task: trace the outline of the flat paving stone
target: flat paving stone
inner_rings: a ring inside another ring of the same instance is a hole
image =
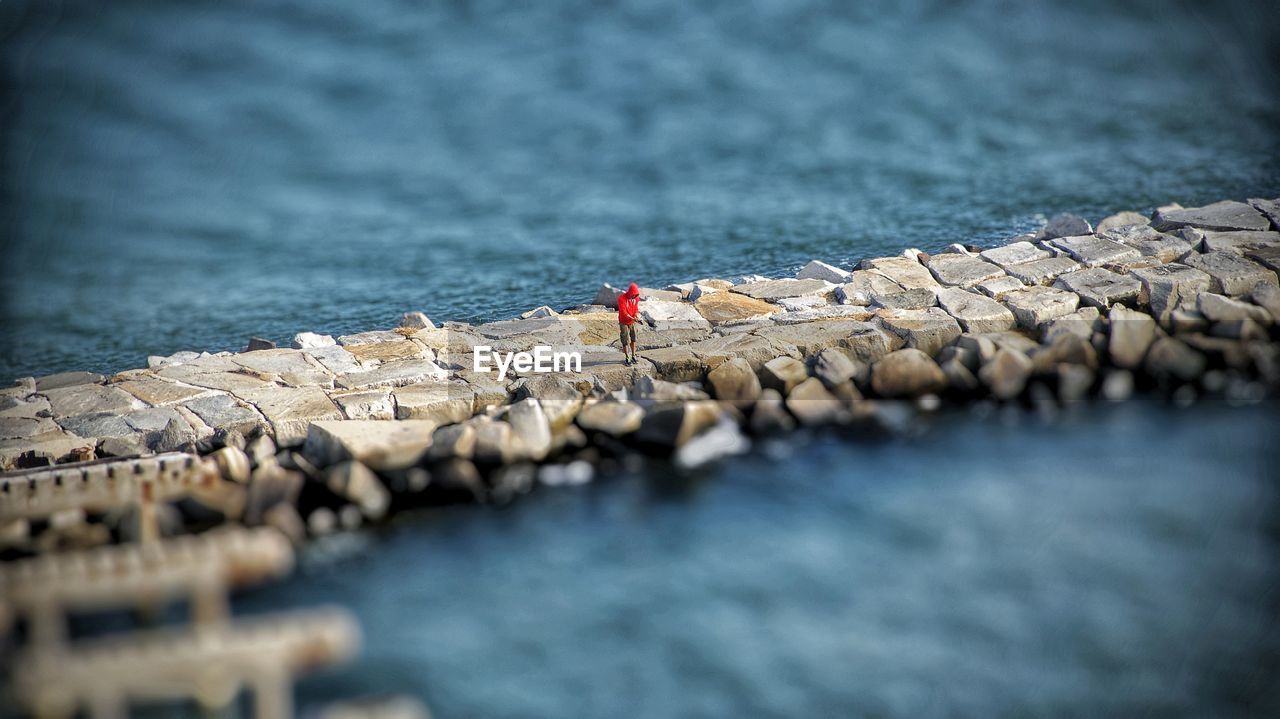
[[[1141,282],[1135,277],[1128,275],[1122,275],[1100,267],[1094,267],[1060,276],[1053,286],[1077,294],[1085,305],[1105,309],[1116,303],[1121,303],[1136,299],[1142,287]]]
[[[1099,233],[1102,237],[1134,248],[1143,256],[1154,258],[1162,263],[1175,262],[1193,250],[1193,244],[1185,239],[1174,234],[1162,233],[1147,225],[1122,227]]]
[[[944,288],[938,291],[938,300],[941,308],[957,320],[964,332],[981,333],[1000,331],[1010,329],[1015,325],[1015,319],[1011,311],[995,300],[981,294],[957,288]]]
[[[878,320],[887,331],[896,335],[904,341],[906,347],[918,349],[932,357],[943,347],[959,337],[963,333],[957,320],[940,307],[932,307],[924,310],[883,310],[878,313]]]
[[[1133,270],[1130,274],[1139,280],[1142,285],[1138,298],[1139,303],[1148,305],[1157,318],[1165,317],[1185,301],[1192,300],[1200,293],[1210,289],[1211,279],[1209,275],[1195,268],[1179,263],[1169,263],[1160,266]]]
[[[940,286],[930,271],[916,260],[902,257],[887,257],[866,259],[861,262],[860,269],[874,271],[894,281],[905,289],[915,289],[920,288],[935,289]]]
[[[1062,237],[1050,241],[1052,245],[1059,248],[1086,267],[1097,267],[1102,265],[1139,257],[1138,250],[1122,243],[1093,235],[1081,235],[1083,236]]]
[[[1160,209],[1156,211],[1152,221],[1152,226],[1161,231],[1169,231],[1189,226],[1203,229],[1224,231],[1239,230],[1267,230],[1270,226],[1268,219],[1254,207],[1245,203],[1234,201],[1222,201],[1196,208]]]
[[[729,292],[745,295],[754,299],[768,301],[776,301],[780,299],[816,295],[825,295],[830,294],[835,290],[835,285],[824,280],[812,279],[788,279],[780,279],[759,281],[732,287]]]
[[[1211,252],[1204,254],[1193,254],[1186,259],[1186,265],[1202,271],[1210,277],[1209,291],[1230,296],[1238,296],[1247,295],[1258,282],[1277,284],[1277,274],[1269,269],[1252,261],[1229,252]]]
[[[281,446],[294,446],[303,442],[307,435],[308,426],[313,422],[323,420],[342,420],[342,413],[322,389],[315,387],[304,387],[298,388],[273,386],[247,391],[241,396],[250,402],[263,414],[270,424],[277,444]]]
[[[1003,303],[1011,310],[1019,325],[1027,329],[1036,330],[1041,323],[1073,313],[1078,307],[1080,298],[1073,293],[1059,289],[1040,286],[1035,286],[1009,293],[1004,296]]]
[[[78,384],[43,391],[40,393],[48,399],[53,415],[58,418],[107,412],[120,413],[145,406],[143,402],[119,388],[94,384]]]
[[[1049,284],[1061,275],[1080,269],[1082,265],[1069,257],[1059,256],[1034,261],[1018,265],[1011,266],[1006,270],[1009,275],[1017,279],[1026,285],[1042,285]]]
[[[982,258],[1003,268],[1043,259],[1051,257],[1049,252],[1027,241],[1019,241],[1000,247],[987,249],[979,253]]]
[[[142,376],[134,379],[114,383],[113,386],[123,390],[149,405],[154,406],[168,406],[178,404],[197,397],[211,395],[214,390],[182,384],[153,377]]]
[[[1002,276],[1006,273],[1002,268],[986,260],[959,254],[941,254],[930,257],[928,269],[941,284],[969,288],[981,282]]]

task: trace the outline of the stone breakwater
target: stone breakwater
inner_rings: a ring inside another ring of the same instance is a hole
[[[17,472],[3,480],[4,537],[10,552],[107,540],[121,530],[61,536],[40,508],[49,494],[41,484],[59,465],[178,452],[206,470],[218,488],[164,509],[161,533],[226,521],[275,524],[294,540],[379,519],[397,504],[443,501],[506,501],[541,483],[586,482],[600,463],[639,450],[690,466],[749,445],[750,438],[805,425],[895,426],[906,412],[977,399],[1047,405],[1096,397],[1117,400],[1138,392],[1165,393],[1183,401],[1207,396],[1252,401],[1274,392],[1280,382],[1277,323],[1280,318],[1280,202],[1254,199],[1190,208],[1170,204],[1147,216],[1125,211],[1092,225],[1084,218],[1060,214],[1038,230],[986,249],[957,243],[932,256],[914,249],[840,268],[815,259],[791,278],[708,279],[642,291],[639,364],[623,364],[614,310],[618,289],[603,284],[590,303],[559,311],[543,305],[514,319],[483,324],[433,323],[421,312],[406,313],[396,329],[338,337],[300,333],[286,349],[255,339],[243,353],[178,353],[108,377],[80,372],[22,379],[0,393],[0,469]],[[581,354],[581,368],[571,372],[476,373],[472,350],[481,346],[508,353],[544,347]]]
[[[614,309],[619,290],[604,284],[590,303],[558,312],[543,305],[509,321],[435,326],[422,312],[406,313],[395,329],[335,338],[303,332],[285,349],[255,338],[243,353],[179,353],[109,377],[82,372],[21,379],[0,393],[0,572],[0,635],[18,620],[26,623],[26,646],[12,681],[14,695],[37,716],[118,714],[133,701],[193,699],[209,709],[226,708],[243,689],[253,692],[257,716],[290,716],[294,676],[353,656],[359,645],[359,626],[339,607],[247,619],[231,616],[227,592],[289,571],[295,547],[312,538],[380,520],[399,507],[430,503],[510,501],[537,485],[586,483],[600,466],[643,452],[689,467],[749,447],[752,438],[820,424],[889,431],[909,426],[912,415],[950,403],[998,402],[1047,408],[1095,397],[1119,401],[1140,392],[1187,402],[1204,396],[1255,402],[1280,390],[1280,200],[1252,200],[1113,215],[1094,226],[1081,217],[1058,215],[1037,231],[986,249],[958,244],[932,256],[914,249],[840,268],[815,259],[791,278],[708,279],[642,291],[639,364],[623,364]],[[154,611],[164,602],[183,600],[191,606],[189,624],[123,632],[95,642],[69,639],[67,615],[118,607]],[[476,348],[487,354],[567,353],[581,360],[549,372],[514,361],[508,373],[477,371]],[[414,700],[398,699],[384,706],[337,704],[318,715],[426,716]]]

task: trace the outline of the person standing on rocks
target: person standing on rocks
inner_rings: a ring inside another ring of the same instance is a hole
[[[618,297],[618,320],[620,328],[621,347],[624,353],[624,365],[632,365],[638,363],[636,355],[636,333],[634,325],[639,311],[638,306],[640,298],[639,286],[633,282],[623,294]],[[628,343],[631,351],[628,354]]]

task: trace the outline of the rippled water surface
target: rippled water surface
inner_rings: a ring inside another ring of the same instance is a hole
[[[1034,224],[1037,213],[1076,211],[1096,219],[1115,210],[1280,193],[1280,55],[1273,30],[1280,22],[1274,3],[977,2],[726,2],[516,3],[302,2],[9,1],[0,4],[6,98],[3,105],[5,236],[0,272],[0,378],[65,369],[136,367],[151,353],[241,348],[250,334],[285,340],[301,329],[337,333],[388,326],[405,309],[423,309],[437,319],[496,318],[545,303],[562,306],[588,300],[601,280],[662,284],[710,275],[788,272],[814,257],[845,261],[915,245],[928,249],[960,240],[990,242]]]
[[[959,241],[991,243],[1061,210],[1091,217],[1164,203],[1280,195],[1280,99],[1275,3],[795,2],[444,3],[47,1],[0,2],[3,248],[0,252],[0,379],[68,369],[120,370],[180,349],[239,349],[251,334],[285,341],[299,330],[339,333],[388,326],[405,309],[423,309],[436,319],[496,319],[542,303],[565,306],[589,299],[600,281],[660,284],[711,275],[789,272],[815,256],[836,262]],[[945,417],[921,437],[888,441],[823,435],[765,448],[686,477],[653,464],[578,488],[539,491],[508,508],[464,507],[408,513],[382,529],[310,548],[297,578],[238,599],[240,613],[334,600],[355,609],[367,633],[360,661],[299,685],[300,704],[383,691],[418,693],[443,717],[578,716],[1277,715],[1276,408],[1138,404],[1084,410],[1043,426],[1025,417]]]
[[[403,514],[385,531],[312,548],[297,579],[239,601],[241,612],[333,600],[355,608],[367,634],[364,657],[350,668],[302,683],[303,697],[314,700],[372,691],[415,691],[442,716],[778,716],[1275,716],[1280,707],[1276,678],[1280,638],[1275,619],[1278,570],[1275,405],[1236,410],[1215,403],[1180,412],[1152,402],[1079,409],[1046,426],[1024,414],[944,416],[915,439],[853,441],[825,435],[738,458],[687,477],[659,469],[608,477],[584,488],[544,488],[506,509],[456,507]]]

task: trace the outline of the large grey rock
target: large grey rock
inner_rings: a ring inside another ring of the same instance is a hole
[[[255,406],[266,418],[270,424],[276,443],[283,447],[294,446],[301,443],[307,438],[308,428],[312,422],[324,420],[341,420],[342,416],[340,411],[322,390],[316,387],[290,388],[273,386],[244,392],[241,396]]]
[[[946,377],[949,389],[953,392],[964,394],[970,394],[976,392],[980,386],[979,381],[970,368],[960,359],[956,357],[952,357],[939,364]]]
[[[333,393],[329,396],[339,408],[346,419],[390,420],[395,418],[396,406],[389,390],[383,389],[376,390],[359,390]]]
[[[693,329],[710,330],[710,323],[698,311],[693,304],[679,301],[667,301],[652,299],[644,299],[639,304],[640,317],[651,327],[659,331],[675,329]]]
[[[801,424],[807,426],[817,426],[839,422],[848,417],[848,411],[844,402],[831,393],[817,377],[811,377],[792,388],[785,401],[786,407]]]
[[[431,360],[419,359],[407,359],[386,362],[371,370],[350,372],[335,377],[334,386],[344,389],[366,389],[382,387],[399,387],[433,381],[445,381],[448,377],[449,372]]]
[[[517,400],[533,398],[538,400],[553,431],[558,431],[571,424],[584,402],[583,390],[589,390],[584,383],[575,383],[564,377],[553,375],[540,375],[521,380],[516,386],[515,395]],[[584,385],[581,389],[578,384]]]
[[[1146,217],[1139,213],[1131,211],[1124,211],[1108,216],[1099,222],[1095,230],[1097,234],[1104,234],[1108,231],[1126,227],[1143,226],[1149,226],[1150,220]]]
[[[641,353],[642,357],[652,363],[658,377],[666,381],[677,382],[700,381],[705,373],[705,366],[701,357],[688,347],[677,346],[647,350]]]
[[[1152,226],[1159,231],[1169,231],[1189,226],[1202,229],[1222,231],[1239,230],[1267,230],[1270,224],[1267,218],[1250,205],[1234,201],[1222,201],[1201,207],[1166,210],[1157,210],[1152,219]]]
[[[469,460],[473,458],[477,439],[477,434],[474,424],[460,423],[437,428],[432,436],[432,442],[427,452],[426,458],[430,461],[435,462],[456,458]]]
[[[793,430],[796,423],[794,418],[786,409],[782,395],[775,390],[770,389],[763,391],[758,401],[754,404],[750,420],[751,431],[759,435],[780,434]]]
[[[52,415],[51,406],[47,398],[37,395],[20,396],[16,395],[0,395],[0,417],[18,417],[27,418],[48,417]]]
[[[1113,304],[1136,300],[1142,287],[1141,282],[1136,278],[1129,275],[1120,275],[1100,267],[1091,268],[1063,275],[1056,280],[1054,287],[1077,294],[1085,305],[1105,309]]]
[[[977,289],[985,295],[998,301],[1003,299],[1004,295],[1010,292],[1024,288],[1026,285],[1019,279],[1010,275],[1006,275],[977,284]]]
[[[106,380],[103,375],[91,372],[77,371],[70,371],[39,377],[35,381],[37,391],[43,391],[71,387],[88,384],[101,384]]]
[[[762,318],[783,310],[779,306],[734,292],[718,291],[719,292],[699,295],[692,305],[700,316],[713,324],[717,324]]]
[[[361,371],[365,368],[358,359],[345,348],[335,345],[306,349],[307,354],[318,364],[332,374],[337,375]]]
[[[847,319],[865,322],[874,318],[875,308],[858,305],[822,304],[812,307],[796,311],[790,311],[773,315],[770,319],[777,325],[800,324],[832,319]],[[935,303],[935,299],[930,294],[927,306]],[[918,292],[928,293],[922,289],[915,291],[905,291],[899,294]]]
[[[821,280],[836,284],[844,283],[849,281],[851,273],[821,261],[817,260],[812,260],[796,274],[796,279],[812,279]]]
[[[856,270],[850,274],[849,280],[835,289],[835,299],[842,304],[857,305],[866,305],[870,303],[874,295],[888,295],[902,292],[905,288],[879,272],[867,270]]]
[[[944,285],[964,287],[972,287],[982,282],[994,279],[1006,273],[999,266],[979,258],[958,254],[940,254],[929,259],[928,268],[937,280]]]
[[[1267,246],[1249,249],[1245,249],[1243,253],[1245,257],[1265,267],[1273,272],[1280,274],[1280,247]]]
[[[1099,308],[1092,306],[1080,308],[1075,312],[1045,323],[1041,326],[1041,342],[1049,343],[1056,337],[1063,334],[1073,334],[1087,341],[1091,339],[1094,333],[1103,329]]]
[[[371,469],[358,461],[347,460],[330,468],[326,473],[325,484],[331,491],[356,505],[365,517],[372,520],[380,519],[385,515],[390,505],[390,494]]]
[[[648,375],[639,377],[628,389],[628,397],[646,407],[656,403],[707,399],[708,395],[704,392],[694,383],[674,383],[656,379]]]
[[[1058,366],[1065,364],[1072,364],[1085,366],[1091,369],[1097,369],[1100,365],[1097,352],[1090,340],[1071,333],[1064,333],[1057,336],[1047,345],[1042,345],[1032,352],[1030,356],[1033,368],[1033,374],[1039,376],[1050,376],[1055,374]]]
[[[143,403],[119,388],[94,384],[78,384],[40,391],[50,402],[51,410],[55,417],[63,417],[108,412],[123,412],[131,409],[145,407]]]
[[[208,426],[216,430],[235,431],[243,435],[253,434],[259,427],[267,427],[267,421],[256,409],[248,406],[230,395],[216,394],[196,398],[183,402],[182,406],[193,412]]]
[[[1062,256],[1038,260],[1008,267],[1006,271],[1012,277],[1027,285],[1042,285],[1050,283],[1061,275],[1081,269],[1082,265],[1068,257]]]
[[[940,285],[927,268],[920,264],[918,260],[900,257],[864,259],[860,264],[861,269],[874,271],[894,281],[905,289],[915,289],[919,288],[936,289]]]
[[[336,341],[331,335],[323,335],[311,332],[301,332],[294,335],[291,341],[290,346],[295,349],[316,349],[326,347],[336,346]]]
[[[194,444],[197,439],[196,431],[181,417],[176,416],[170,418],[164,427],[157,435],[150,446],[153,450],[160,453],[177,451],[190,449],[194,450]]]
[[[868,367],[855,362],[844,352],[834,349],[826,349],[814,356],[811,361],[811,373],[821,381],[829,389],[833,391],[841,390],[857,377],[861,375],[865,377]]]
[[[979,253],[982,258],[1003,268],[1011,266],[1049,258],[1051,253],[1027,241],[1019,241],[1004,246],[988,249]]]
[[[1000,331],[1010,329],[1015,325],[1015,319],[1012,313],[998,302],[988,297],[958,288],[948,287],[938,291],[937,297],[942,309],[955,318],[965,332],[980,333]]]
[[[759,374],[761,387],[768,389],[774,389],[784,396],[788,394],[792,388],[808,378],[808,371],[805,365],[798,360],[787,356],[782,356],[767,362],[761,369]]]
[[[979,371],[978,376],[982,383],[988,387],[994,397],[1004,401],[1012,400],[1022,393],[1031,374],[1033,366],[1032,360],[1020,352],[1004,349],[998,349],[991,361],[983,365]]]
[[[1050,240],[1062,237],[1091,234],[1093,229],[1087,220],[1077,215],[1066,213],[1062,213],[1051,218],[1042,229],[1035,234],[1035,239],[1042,240]]]
[[[1280,323],[1280,289],[1277,285],[1266,282],[1258,282],[1251,291],[1250,298],[1255,304],[1267,310],[1275,322]]]
[[[182,403],[195,398],[213,394],[212,390],[188,385],[141,374],[129,379],[117,382],[111,385],[127,392],[147,404],[153,406],[169,406]]]
[[[588,405],[579,412],[576,419],[578,426],[587,431],[598,432],[614,437],[622,437],[638,430],[644,417],[644,410],[640,405],[630,402],[603,401]]]
[[[1208,362],[1204,355],[1176,339],[1169,337],[1163,337],[1154,342],[1148,352],[1144,362],[1144,367],[1149,374],[1158,379],[1165,380],[1177,380],[1188,383],[1203,374]]]
[[[740,408],[748,406],[760,396],[762,388],[759,378],[749,362],[742,358],[732,358],[722,362],[707,374],[707,384],[716,399],[729,402]]]
[[[398,322],[397,327],[411,329],[432,329],[437,326],[430,320],[426,314],[420,311],[411,311],[403,314]]]
[[[1273,319],[1267,310],[1254,304],[1211,293],[1201,293],[1197,299],[1197,308],[1204,317],[1213,322],[1220,322],[1248,320],[1264,325],[1270,325]]]
[[[893,342],[873,323],[855,320],[820,320],[816,321],[755,329],[752,334],[772,340],[783,347],[795,347],[800,356],[810,356],[824,349],[832,347],[844,350],[853,358],[868,362],[893,348]],[[784,351],[777,354],[792,354]]]
[[[537,462],[545,459],[552,446],[552,435],[550,423],[538,400],[531,398],[527,398],[511,404],[507,412],[506,418],[513,428],[513,440],[521,458]]]
[[[1157,327],[1155,321],[1148,315],[1118,305],[1112,307],[1109,312],[1110,328],[1108,343],[1108,350],[1113,364],[1124,369],[1135,369],[1140,366],[1148,350],[1157,337]]]
[[[743,434],[738,422],[727,416],[723,416],[711,428],[696,436],[675,452],[672,459],[675,465],[686,469],[701,466],[715,460],[732,455],[741,454],[749,450],[750,442]]]
[[[1273,229],[1280,230],[1280,198],[1274,199],[1263,199],[1251,198],[1247,202],[1266,217],[1270,222]]]
[[[430,446],[433,433],[436,427],[435,422],[420,420],[386,421],[378,420],[323,420],[311,422],[302,453],[316,465],[322,467],[348,460],[358,461],[378,471],[384,471],[408,468],[421,460]]]
[[[635,434],[636,439],[642,443],[668,449],[675,449],[684,445],[697,435],[715,425],[721,416],[721,406],[712,400],[702,400],[662,404],[655,406],[646,412],[640,427]]]
[[[915,397],[926,394],[943,392],[948,386],[947,377],[931,357],[918,349],[909,348],[895,351],[884,356],[871,367],[871,387],[879,396],[889,398]]]
[[[747,333],[735,334],[717,337],[690,344],[689,348],[702,358],[708,366],[712,366],[725,359],[739,357],[747,361],[756,371],[770,360],[781,355],[800,357],[801,353],[796,346],[784,340]]]
[[[1178,236],[1159,232],[1147,225],[1132,225],[1112,229],[1099,233],[1102,237],[1134,248],[1143,256],[1155,258],[1162,263],[1174,262],[1180,259],[1193,249],[1192,243]]]
[[[82,461],[93,458],[95,442],[61,430],[55,430],[28,437],[0,440],[0,471],[7,471],[20,468],[42,466],[70,461]]]
[[[935,354],[944,346],[961,335],[961,328],[954,318],[941,308],[933,307],[925,310],[882,310],[878,315],[878,319],[884,328],[902,339],[907,347],[921,350],[931,356]]]
[[[776,279],[739,285],[732,288],[731,292],[745,295],[754,299],[775,302],[783,298],[789,298],[809,296],[831,296],[835,288],[835,284],[823,280],[813,279]]]
[[[875,306],[891,309],[924,309],[937,305],[937,290],[921,288],[909,290],[901,290],[888,294],[877,293],[872,295],[872,300]]]
[[[1209,290],[1211,282],[1209,275],[1197,269],[1178,263],[1170,263],[1157,267],[1134,269],[1130,274],[1138,279],[1142,285],[1138,299],[1140,303],[1149,305],[1154,315],[1158,317],[1165,317],[1185,301],[1192,300],[1201,292]]]
[[[1003,301],[1013,314],[1019,325],[1028,329],[1037,329],[1042,323],[1073,313],[1079,306],[1079,297],[1073,293],[1058,289],[1039,286],[1032,286],[1005,295]]]
[[[1243,256],[1247,250],[1272,247],[1280,247],[1280,232],[1266,231],[1241,231],[1221,232],[1202,230],[1183,229],[1182,233],[1194,233],[1201,241],[1201,251],[1205,253],[1223,251]]]
[[[1101,237],[1090,235],[1061,237],[1051,241],[1052,245],[1059,248],[1086,267],[1098,267],[1105,264],[1123,261],[1139,257],[1140,253],[1133,247]]]
[[[108,412],[104,413],[95,413],[63,418],[57,423],[65,430],[81,437],[98,439],[113,438],[125,438],[134,439],[137,443],[145,446],[145,441],[136,428],[131,425],[122,413]],[[49,431],[49,427],[42,427],[43,431]]]
[[[597,291],[592,301],[592,304],[605,306],[617,310],[617,299],[625,290],[616,288],[608,283],[603,283]]]
[[[395,419],[404,420],[408,419],[429,420],[441,425],[464,421],[471,416],[475,407],[475,393],[471,387],[461,382],[442,382],[432,381],[395,388],[390,391],[395,401]],[[504,389],[501,397],[505,402],[506,394]]]
[[[1210,278],[1209,290],[1213,292],[1233,296],[1247,295],[1258,282],[1277,283],[1276,273],[1249,260],[1228,252],[1211,252],[1206,254],[1194,254],[1187,257],[1186,264],[1207,274]]]

